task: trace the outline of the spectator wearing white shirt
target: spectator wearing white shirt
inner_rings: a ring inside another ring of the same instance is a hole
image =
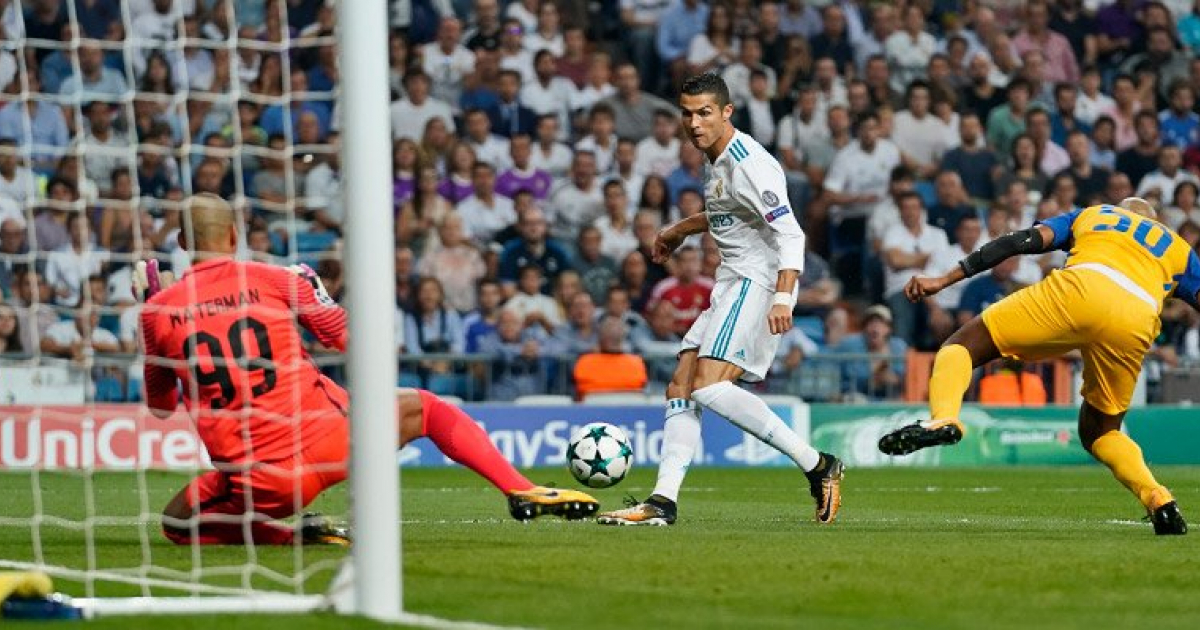
[[[611,81],[612,77],[612,69],[611,58],[606,52],[598,51],[591,55],[586,81],[582,87],[574,93],[569,105],[570,112],[588,111],[595,104],[616,94],[617,90]],[[564,126],[564,130],[568,128]]]
[[[982,224],[977,215],[962,218],[955,231],[956,243],[935,251],[931,256],[921,275],[936,277],[949,272],[964,258],[982,246]],[[967,283],[957,283],[946,288],[934,296],[925,298],[923,302],[928,314],[928,322],[934,345],[939,345],[958,327],[955,314]]]
[[[615,260],[622,260],[639,246],[638,238],[634,235],[628,212],[628,194],[620,181],[612,180],[603,185],[603,203],[605,215],[596,220],[595,225],[601,234],[601,254]]]
[[[92,245],[87,225],[87,218],[83,213],[71,212],[66,220],[69,234],[69,243],[60,249],[49,253],[47,257],[46,268],[47,281],[55,288],[55,301],[59,306],[74,307],[79,303],[83,292],[83,285],[89,277],[100,274],[109,258],[109,253]]]
[[[817,100],[817,116],[824,121],[828,109],[836,105],[849,106],[849,101],[847,88],[843,79],[839,74],[836,63],[832,58],[824,57],[815,60],[813,74],[814,78],[813,83],[816,90]]]
[[[306,198],[306,206],[312,214],[313,226],[321,229],[339,232],[346,217],[343,203],[342,186],[340,167],[340,135],[333,131],[327,140],[329,148],[325,158],[305,176],[304,190]]]
[[[858,70],[864,73],[869,59],[875,56],[886,56],[885,46],[888,39],[896,32],[898,21],[895,8],[888,4],[881,3],[873,5],[871,9],[871,29],[858,38],[851,38],[855,51],[855,63]]]
[[[645,178],[635,167],[636,153],[636,144],[630,139],[620,139],[617,144],[613,168],[607,180],[619,182],[623,185],[626,194],[628,215],[632,217],[638,209],[638,205]]]
[[[589,134],[581,139],[576,144],[576,151],[590,151],[595,157],[597,174],[604,176],[611,172],[614,160],[618,137],[615,131],[615,120],[612,108],[605,103],[599,103],[592,108],[588,118]]]
[[[1193,174],[1182,168],[1182,153],[1179,146],[1168,144],[1160,148],[1158,156],[1158,168],[1144,176],[1138,185],[1136,194],[1141,197],[1157,190],[1165,205],[1174,200],[1176,187],[1180,184],[1185,182],[1200,185],[1200,180]]]
[[[120,342],[113,333],[99,326],[100,314],[99,306],[85,300],[78,304],[79,309],[72,319],[60,321],[47,328],[40,341],[41,351],[53,356],[80,362],[85,361],[87,356],[92,353],[116,353],[121,351]]]
[[[456,130],[451,106],[447,103],[430,96],[431,79],[423,70],[415,69],[408,72],[405,76],[404,83],[407,94],[406,98],[393,102],[390,109],[393,137],[394,141],[405,138],[420,142],[428,121],[433,118],[441,118],[446,125],[448,132],[453,134]]]
[[[1094,66],[1086,67],[1081,76],[1080,89],[1076,102],[1074,113],[1076,118],[1088,125],[1094,125],[1097,119],[1104,113],[1115,109],[1116,103],[1112,97],[1102,91],[1102,76],[1100,70]]]
[[[885,43],[885,52],[891,71],[891,83],[893,90],[902,91],[913,80],[924,76],[929,60],[937,50],[936,38],[924,31],[925,23],[924,10],[919,6],[914,4],[906,7],[903,14],[902,29],[890,35]]]
[[[570,180],[562,184],[552,192],[548,204],[551,216],[551,232],[553,237],[564,242],[574,242],[581,228],[591,223],[603,214],[603,201],[602,192],[596,176],[596,157],[592,152],[580,150],[575,153],[570,173]]]
[[[129,142],[125,135],[113,128],[112,122],[113,118],[112,105],[103,101],[93,101],[84,106],[83,110],[88,126],[78,141],[86,177],[104,186],[106,193],[114,171],[129,168]]]
[[[60,87],[59,94],[69,102],[85,102],[98,99],[114,101],[120,99],[129,88],[123,74],[103,64],[103,52],[94,40],[83,39],[78,49],[79,73],[73,74],[64,80]]]
[[[516,291],[504,304],[504,309],[516,313],[526,326],[540,325],[546,333],[552,333],[555,328],[563,324],[562,312],[554,298],[541,292],[544,279],[542,269],[535,264],[527,264],[519,269],[517,278]]]
[[[567,145],[559,141],[559,133],[560,125],[557,116],[547,115],[538,118],[536,129],[536,137],[529,165],[535,169],[545,171],[557,180],[564,178],[570,169],[574,154],[572,149]]]
[[[480,109],[472,109],[464,113],[465,139],[474,151],[477,161],[482,161],[488,163],[497,171],[506,170],[512,166],[509,140],[491,132],[491,120],[485,111]]]
[[[560,129],[566,129],[570,127],[569,106],[575,98],[576,88],[570,80],[557,75],[557,70],[554,54],[547,50],[541,50],[536,53],[534,60],[535,80],[527,83],[521,88],[520,97],[522,104],[534,111],[538,116],[550,114],[556,115],[559,119]]]
[[[18,161],[16,140],[9,138],[0,138],[0,195],[21,205],[31,202],[37,197],[35,180],[32,171],[28,168],[20,165]]]
[[[643,176],[654,175],[664,178],[668,177],[679,165],[679,121],[672,111],[660,110],[655,115],[652,135],[636,142],[635,170]]]
[[[495,190],[496,176],[494,167],[484,161],[477,161],[472,169],[472,178],[474,193],[460,202],[457,207],[457,211],[462,218],[465,233],[478,245],[486,248],[499,233],[517,222],[517,217],[512,200],[497,194]]]
[[[919,305],[909,302],[903,291],[905,285],[913,276],[921,273],[935,252],[950,247],[945,231],[926,223],[924,207],[920,195],[914,192],[905,192],[897,198],[901,224],[893,227],[884,235],[882,250],[884,265],[884,298],[894,314],[894,333],[911,345],[916,344],[918,329]]]
[[[441,20],[435,41],[424,45],[421,50],[422,54],[422,66],[425,72],[432,80],[432,96],[457,108],[463,89],[464,79],[475,70],[475,54],[462,45],[462,23],[455,17],[446,17]]]
[[[524,48],[523,41],[525,29],[519,21],[510,18],[505,21],[501,36],[499,65],[501,69],[514,71],[520,74],[523,83],[529,83],[535,79],[532,53]]]
[[[745,105],[751,98],[750,84],[752,71],[757,70],[761,71],[766,75],[768,97],[774,97],[777,85],[776,71],[762,63],[763,50],[761,42],[751,37],[742,43],[738,61],[726,67],[722,74],[729,91],[731,100],[738,106]]]
[[[774,153],[776,145],[777,125],[772,101],[769,96],[768,77],[762,69],[755,68],[750,75],[750,94],[748,98],[735,113],[735,127],[746,130],[770,152]]]
[[[526,33],[522,42],[523,47],[529,52],[536,55],[540,51],[547,50],[551,52],[554,58],[562,57],[565,50],[564,38],[561,27],[562,22],[558,7],[555,2],[541,2],[538,6],[536,24],[532,27],[526,26]]]
[[[892,140],[901,150],[903,159],[908,166],[915,171],[919,179],[932,179],[938,171],[942,155],[949,149],[955,137],[954,128],[931,112],[931,93],[928,84],[921,80],[916,80],[909,84],[906,93],[907,109],[896,112]]]
[[[515,21],[519,24],[526,30],[533,30],[537,27],[538,21],[538,9],[542,0],[517,0],[509,3],[505,11],[505,15],[506,21]]]
[[[872,112],[860,116],[857,127],[857,141],[848,144],[836,154],[825,177],[823,185],[830,204],[830,218],[833,225],[831,251],[837,261],[837,275],[842,276],[850,287],[857,288],[852,282],[861,278],[861,271],[852,253],[861,251],[866,234],[867,221],[887,199],[892,171],[901,163],[899,150],[893,143],[879,137],[880,129],[878,117]]]

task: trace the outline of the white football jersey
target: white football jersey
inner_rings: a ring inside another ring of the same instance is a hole
[[[779,162],[750,135],[737,130],[724,151],[711,165],[705,187],[705,212],[709,222],[709,229],[719,248],[722,261],[716,273],[717,281],[741,276],[774,292],[782,258],[785,267],[803,272],[803,233],[788,199],[785,174]],[[789,242],[789,249],[800,250],[782,252],[780,242]]]

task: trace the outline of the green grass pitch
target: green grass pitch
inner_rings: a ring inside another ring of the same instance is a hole
[[[672,528],[604,528],[588,522],[539,521],[523,525],[508,518],[502,498],[480,480],[464,470],[409,470],[403,476],[405,595],[407,610],[453,619],[549,628],[1088,628],[1195,628],[1200,626],[1200,541],[1196,536],[1156,538],[1133,499],[1099,466],[1079,468],[956,470],[849,470],[844,487],[844,507],[838,524],[820,527],[812,522],[812,504],[793,469],[693,469],[681,499],[681,522]],[[142,556],[141,531],[147,531],[155,564],[185,570],[191,568],[192,551],[169,546],[154,526],[117,522],[139,512],[136,475],[106,474],[95,477],[96,514],[114,518],[94,530],[95,567],[135,566]],[[119,618],[92,622],[88,628],[156,629],[377,627],[364,621],[311,615],[268,618]],[[86,514],[85,485],[76,474],[41,474],[45,515],[76,519]],[[72,567],[88,567],[85,533],[45,523],[40,531],[47,560]],[[338,559],[338,549],[307,549],[301,562],[292,549],[259,549],[258,562],[282,574]],[[30,475],[0,474],[1,514],[9,518],[33,513]],[[1186,514],[1200,515],[1200,468],[1158,469],[1160,479],[1174,489]],[[654,471],[642,468],[616,488],[596,493],[606,508],[619,507],[625,493],[643,496],[652,484]],[[28,528],[0,527],[0,559],[32,560]],[[157,510],[186,478],[154,472],[147,477],[151,508]],[[239,565],[248,557],[241,548],[204,548],[204,566]],[[340,488],[313,506],[330,513],[343,513],[346,494]],[[565,470],[534,470],[531,479],[568,485]],[[329,570],[316,570],[307,586],[316,590],[331,576]],[[81,596],[84,585],[59,580],[61,591]],[[97,584],[98,594],[128,594],[127,588]],[[236,576],[213,576],[212,583],[238,582]]]

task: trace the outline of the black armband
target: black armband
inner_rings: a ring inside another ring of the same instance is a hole
[[[1024,230],[1009,233],[989,242],[979,249],[961,260],[959,266],[968,278],[994,267],[1005,260],[1015,255],[1042,253],[1044,245],[1042,234],[1037,227],[1031,227]]]

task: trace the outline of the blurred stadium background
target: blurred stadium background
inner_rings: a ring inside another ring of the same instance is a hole
[[[915,2],[911,3],[640,0],[600,1],[402,0],[391,2],[391,74],[399,382],[478,402],[547,394],[574,396],[600,387],[663,390],[678,338],[702,308],[718,254],[708,238],[666,266],[650,263],[646,254],[658,226],[702,210],[703,159],[678,134],[672,95],[682,75],[705,70],[721,72],[733,90],[738,123],[779,155],[812,247],[795,320],[765,391],[819,401],[919,401],[934,348],[964,319],[1062,263],[1062,253],[1021,260],[921,306],[905,303],[898,289],[913,272],[943,269],[990,238],[1043,216],[1137,192],[1159,204],[1166,223],[1195,245],[1200,235],[1196,172],[1200,167],[1200,118],[1195,114],[1200,23],[1189,2]],[[334,11],[324,0],[3,1],[0,130],[0,355],[8,402],[137,402],[136,309],[128,290],[130,261],[153,254],[179,270],[187,265],[175,242],[180,198],[195,191],[218,192],[246,209],[246,257],[310,262],[336,296],[341,293],[340,226],[347,212],[340,197],[338,74]],[[1200,316],[1176,303],[1164,311],[1162,335],[1149,359],[1141,402],[1173,402],[1196,390]],[[1072,403],[1074,362],[998,367],[981,374],[971,397],[999,403]],[[593,363],[576,373],[577,357],[602,349],[642,356],[647,382],[597,382]],[[61,383],[60,400],[22,398],[18,384]],[[906,219],[891,199],[905,189],[921,193],[921,215]],[[877,143],[857,124],[868,111],[878,116]],[[95,330],[75,317],[87,305],[101,314]],[[339,358],[311,349],[336,377]],[[623,323],[602,344],[602,320]]]

